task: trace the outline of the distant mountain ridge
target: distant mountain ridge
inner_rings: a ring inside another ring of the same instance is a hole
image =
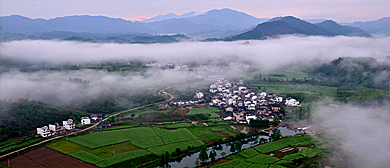
[[[384,17],[382,18],[377,20],[364,22],[360,22],[346,23],[342,23],[342,25],[357,27],[369,33],[374,34],[385,35],[390,36],[390,17]]]
[[[195,34],[200,36],[205,35],[218,33],[222,36],[232,35],[252,27],[267,20],[266,18],[260,19],[244,13],[229,9],[222,9],[220,10],[212,10],[205,13],[197,15],[193,12],[187,13],[178,18],[164,19],[160,21],[148,22],[133,22],[118,18],[111,18],[103,16],[90,16],[86,15],[78,16],[68,16],[45,20],[46,19],[32,19],[17,15],[1,17],[0,22],[1,20],[2,33],[6,32],[17,33],[22,33],[26,34],[40,32],[64,31],[77,32],[100,33],[141,33],[156,34],[156,32],[160,34],[175,34],[179,33],[184,34]],[[175,14],[171,14],[167,17],[175,17]]]
[[[266,39],[266,37],[272,37],[281,35],[292,34],[310,35],[331,36],[343,35],[346,36],[362,36],[367,37],[371,36],[371,35],[358,28],[347,26],[342,26],[333,21],[330,20],[315,24],[310,23],[291,16],[287,16],[282,18],[274,18],[264,23],[259,24],[253,29],[247,32],[231,37],[224,39],[228,41],[238,40],[261,39]]]
[[[170,19],[181,18],[191,17],[201,14],[193,11],[190,12],[180,15],[177,15],[173,13],[169,13],[164,15],[159,15],[155,17],[150,18],[145,20],[141,20],[140,22],[150,23],[151,22],[161,21]]]

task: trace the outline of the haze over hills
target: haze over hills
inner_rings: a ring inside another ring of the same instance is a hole
[[[145,20],[141,20],[140,22],[144,22],[147,23],[152,22],[161,21],[169,19],[180,18],[191,17],[201,14],[201,13],[196,12],[192,11],[181,15],[173,14],[175,13],[170,13],[163,15],[159,15],[155,17],[150,18]]]
[[[372,36],[361,29],[354,27],[346,26],[342,26],[333,21],[329,20],[320,23],[314,24],[307,22],[291,16],[281,17],[271,19],[264,23],[259,24],[253,29],[247,32],[231,37],[224,39],[228,41],[239,40],[260,39],[264,39],[267,37],[275,37],[280,35],[293,34],[309,35],[332,36],[342,35],[347,36],[362,36],[367,37]]]
[[[389,17],[375,21],[367,22],[355,22],[349,25],[355,26],[362,29],[342,26],[332,21],[326,21],[323,19],[299,19],[292,17],[277,17],[269,20],[266,18],[259,18],[237,11],[225,8],[220,10],[211,10],[205,13],[201,14],[192,11],[186,14],[178,15],[171,13],[165,15],[161,15],[139,22],[128,21],[120,18],[111,18],[103,16],[71,16],[59,17],[47,20],[43,19],[32,19],[18,15],[14,15],[1,17],[1,27],[2,41],[20,40],[27,39],[66,39],[73,36],[85,38],[91,38],[96,41],[113,42],[128,42],[137,36],[144,36],[182,34],[198,39],[215,38],[222,38],[231,37],[227,40],[242,39],[263,39],[267,36],[274,36],[286,34],[320,35],[327,36],[345,35],[346,36],[368,36],[370,35],[360,29],[366,30],[369,33],[390,35],[389,22]],[[172,39],[170,41],[176,41]],[[343,25],[349,24],[345,23]]]
[[[360,28],[369,33],[376,34],[384,35],[389,36],[390,34],[390,17],[384,17],[382,18],[377,20],[364,22],[356,21],[358,22],[348,23],[340,23],[343,25],[351,26]]]
[[[257,18],[244,13],[229,9],[223,9],[219,10],[212,10],[200,15],[195,15],[195,13],[187,13],[178,18],[166,19],[161,21],[147,22],[149,23],[127,21],[123,19],[104,17],[106,16],[89,16],[85,15],[81,16],[73,16],[59,17],[47,20],[43,19],[32,19],[17,15],[1,17],[2,32],[23,33],[27,34],[29,33],[59,31],[81,32],[96,33],[144,33],[155,34],[156,32],[160,34],[174,34],[178,33],[187,34],[195,34],[199,36],[218,33],[221,37],[229,35],[237,34],[250,28],[266,20]],[[171,14],[170,15],[175,16],[175,14]]]

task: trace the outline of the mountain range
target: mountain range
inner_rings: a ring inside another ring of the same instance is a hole
[[[333,36],[341,35],[346,36],[357,36],[370,37],[371,35],[364,31],[359,28],[348,26],[342,26],[333,21],[329,20],[320,23],[314,24],[307,22],[291,16],[286,17],[282,17],[274,18],[264,23],[261,23],[251,30],[247,32],[231,37],[225,38],[227,39],[223,39],[227,41],[239,40],[262,39],[266,39],[266,37],[273,37],[281,35],[294,34],[306,35]]]
[[[368,36],[360,30],[351,27],[358,27],[370,33],[377,33],[390,35],[389,21],[389,17],[375,21],[365,22],[343,23],[342,26],[332,21],[323,22],[325,19],[312,19],[302,20],[289,17],[278,17],[270,20],[267,18],[257,18],[242,12],[229,9],[223,9],[219,10],[211,10],[205,13],[190,12],[182,15],[178,15],[171,13],[165,15],[161,15],[142,21],[129,21],[118,18],[111,18],[103,16],[87,16],[89,15],[59,17],[51,19],[32,19],[18,15],[4,16],[0,17],[0,21],[2,41],[21,39],[65,39],[73,36],[96,39],[110,39],[121,38],[130,41],[136,36],[148,36],[172,34],[181,34],[200,39],[215,37],[221,39],[227,37],[233,39],[238,35],[237,39],[241,38],[245,39],[251,36],[262,39],[266,36],[273,36],[281,34],[292,34],[319,35],[333,36],[336,35],[346,35],[350,36],[354,35],[363,36]],[[260,32],[263,34],[255,36],[255,34]]]
[[[216,35],[221,37],[238,33],[243,32],[268,19],[260,19],[244,13],[229,9],[223,9],[219,10],[212,10],[202,14],[196,15],[190,12],[186,15],[187,17],[172,18],[159,21],[149,22],[137,22],[127,21],[123,19],[104,17],[106,16],[90,16],[86,15],[80,16],[68,16],[45,20],[46,19],[32,19],[17,15],[1,17],[1,22],[2,32],[24,33],[26,34],[40,32],[63,31],[77,32],[100,33],[134,33],[163,34],[177,34],[177,33],[190,35],[203,36]],[[157,17],[155,18],[151,18],[151,20],[159,20]]]

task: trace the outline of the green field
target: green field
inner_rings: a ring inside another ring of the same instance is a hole
[[[231,160],[233,161],[226,162],[212,167],[215,168],[233,168],[238,165],[242,162],[244,161],[238,160]]]
[[[215,113],[219,111],[220,111],[220,110],[214,107],[208,107],[206,108],[200,108],[190,109],[189,113],[185,114],[188,115],[204,114],[210,114],[210,118],[217,118],[221,117],[217,114]]]
[[[189,123],[177,123],[173,124],[170,124],[161,126],[164,128],[185,128],[195,126],[193,124]]]
[[[75,138],[70,138],[69,140],[80,145],[85,146],[89,148],[96,148],[100,147],[119,143],[127,141],[143,139],[157,136],[153,130],[152,128],[146,127],[141,127],[137,128],[133,128],[116,130],[108,131],[97,132],[81,136],[73,137]]]
[[[141,157],[140,160],[133,161],[140,164],[144,161],[150,161],[157,158],[157,155],[161,155],[167,152],[173,153],[178,148],[183,151],[194,148],[200,147],[205,144],[185,128],[180,128],[176,130],[168,130],[157,127],[140,127],[134,128],[95,132],[80,136],[70,138],[69,141],[65,140],[61,140],[46,146],[71,156],[89,163],[97,165],[99,167],[114,166],[122,166],[122,164],[127,164],[127,161]],[[188,123],[178,123],[181,124],[190,124]]]
[[[241,162],[241,163],[234,167],[235,168],[247,168],[251,166],[252,164],[252,163],[244,161]]]
[[[253,88],[257,89],[259,85],[263,90],[265,88],[267,92],[272,93],[280,94],[283,93],[287,93],[302,92],[312,94],[318,94],[324,97],[336,97],[337,87],[325,86],[316,85],[304,84],[290,84],[270,83],[264,83],[260,84],[252,84],[248,85],[248,88]]]
[[[284,138],[277,141],[274,141],[260,145],[256,147],[255,146],[255,150],[261,153],[266,153],[280,149],[290,146],[294,146],[298,144],[306,144],[311,143],[312,139],[310,137],[306,136],[297,136],[289,138]]]
[[[82,161],[93,164],[96,164],[104,160],[100,157],[96,156],[85,151],[82,151],[78,152],[70,154],[70,156],[74,157],[80,160],[84,160]]]
[[[81,151],[88,150],[88,148],[72,142],[65,140],[61,140],[47,145],[47,147],[48,147],[61,152],[65,154],[68,154],[77,152]]]
[[[98,167],[106,167],[119,163],[129,160],[144,156],[151,154],[151,153],[145,150],[138,150],[136,151],[132,151],[119,154],[117,154],[97,164]]]
[[[259,153],[252,148],[249,148],[249,149],[239,152],[238,155],[240,155],[246,158],[250,158],[255,157],[261,154],[259,154]]]
[[[313,148],[313,146],[302,149],[300,152],[290,153],[283,155],[277,155],[283,157],[282,160],[268,154],[272,153],[277,154],[279,150],[288,146],[299,146],[299,144],[303,144],[305,147],[309,144],[313,145],[313,144],[318,142],[313,140],[312,140],[310,136],[297,136],[293,137],[285,138],[279,140],[270,142],[256,146],[254,149],[252,148],[247,149],[233,155],[226,157],[232,161],[226,162],[213,167],[232,167],[236,168],[247,167],[263,167],[282,168],[285,166],[289,167],[292,163],[296,160],[302,159],[306,157],[312,157],[321,156],[324,154],[321,150],[317,148]]]
[[[216,126],[209,126],[211,127],[202,126],[187,128],[189,131],[201,140],[204,141],[208,141],[218,139],[223,139],[229,136],[233,135],[233,136],[240,132],[232,128],[228,125],[218,125]]]
[[[279,159],[275,157],[263,154],[260,154],[260,155],[247,159],[246,161],[254,163],[263,164],[269,164],[274,163],[278,161],[279,161]]]
[[[164,154],[166,152],[172,153],[173,152],[177,149],[175,148],[179,148],[183,151],[188,149],[188,147],[200,147],[204,145],[204,144],[202,141],[198,140],[191,140],[189,141],[180,142],[176,143],[172,143],[165,145],[161,146],[157,146],[149,148],[147,148],[147,150],[155,154],[160,155]]]

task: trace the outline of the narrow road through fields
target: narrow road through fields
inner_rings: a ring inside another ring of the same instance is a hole
[[[0,159],[8,156],[19,152],[27,149],[38,145],[43,144],[52,140],[58,139],[66,136],[73,135],[77,133],[83,132],[93,128],[97,126],[100,122],[105,121],[110,118],[130,111],[135,110],[149,106],[151,106],[157,104],[162,102],[160,102],[156,102],[158,103],[155,103],[138,107],[134,108],[119,112],[109,116],[102,120],[89,127],[86,128],[75,132],[72,132],[68,134],[54,137],[45,140],[22,148],[0,156]],[[169,95],[170,97],[168,100],[162,101],[163,102],[172,100],[173,98],[174,100],[174,96],[166,92],[163,92],[167,89],[172,88],[171,86],[160,91],[159,93],[163,93]]]

